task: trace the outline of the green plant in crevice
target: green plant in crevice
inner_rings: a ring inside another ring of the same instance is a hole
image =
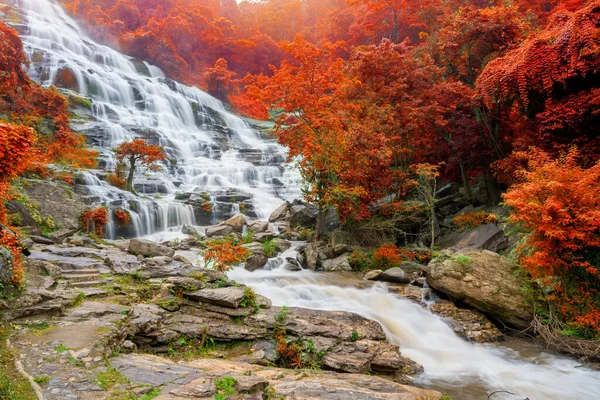
[[[275,243],[272,239],[270,239],[262,243],[262,249],[266,256],[270,258],[275,256],[277,252],[277,247]]]
[[[235,378],[226,375],[221,378],[223,379],[215,379],[214,384],[215,382],[216,393],[214,397],[215,400],[227,400],[228,397],[236,394],[235,386],[237,382]]]

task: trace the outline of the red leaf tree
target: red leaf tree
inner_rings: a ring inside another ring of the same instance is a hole
[[[114,150],[118,163],[122,165],[125,164],[129,168],[126,189],[134,193],[133,180],[136,168],[140,166],[150,170],[155,170],[159,168],[158,162],[167,159],[162,146],[152,145],[148,144],[144,139],[135,139],[130,142],[125,142],[120,145]]]

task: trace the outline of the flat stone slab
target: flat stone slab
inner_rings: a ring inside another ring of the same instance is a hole
[[[399,384],[379,377],[360,374],[339,373],[323,371],[281,369],[217,359],[200,359],[187,363],[183,362],[175,363],[169,360],[155,356],[138,354],[122,354],[111,360],[112,365],[134,383],[164,387],[159,398],[168,399],[191,398],[212,399],[215,393],[214,381],[225,376],[233,377],[237,382],[236,387],[261,393],[267,386],[273,387],[277,395],[296,400],[312,400],[316,399],[327,400],[421,400],[425,399],[438,400],[442,397],[439,392]]]
[[[197,301],[230,308],[238,308],[243,301],[245,296],[244,289],[243,287],[226,287],[228,288],[208,289],[204,289],[184,295],[188,298]]]

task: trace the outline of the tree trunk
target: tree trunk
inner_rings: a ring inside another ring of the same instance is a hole
[[[469,201],[472,200],[472,192],[468,181],[465,167],[463,163],[459,163],[459,167],[463,184],[463,185],[465,189],[465,194],[466,194]]]
[[[136,162],[135,158],[131,157],[129,161],[130,161],[129,174],[128,173],[127,186],[127,190],[133,193],[135,193],[135,191],[133,187],[133,181],[135,169],[135,162]]]
[[[315,229],[315,238],[316,240],[320,240],[323,234],[323,226],[326,209],[325,211],[320,203],[317,208],[319,208],[317,218]]]

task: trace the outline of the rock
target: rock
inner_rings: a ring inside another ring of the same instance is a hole
[[[336,346],[322,358],[324,368],[336,371],[343,372],[363,374],[371,370],[371,361],[374,355],[369,353],[366,347],[361,347],[357,346],[353,343],[348,343],[344,342]]]
[[[319,247],[319,243],[314,242],[309,244],[304,249],[304,256],[307,268],[311,270],[316,270],[319,262],[319,256],[318,258],[319,250],[318,252]]]
[[[121,349],[126,352],[134,352],[137,347],[134,343],[129,340],[125,340],[121,345]]]
[[[254,271],[263,267],[268,262],[268,258],[264,255],[258,254],[259,255],[254,255],[248,258],[245,264],[245,269],[249,271]]]
[[[271,214],[268,221],[273,222],[285,219],[288,213],[290,207],[290,203],[286,202],[285,202],[271,213]]]
[[[227,280],[226,274],[220,271],[206,268],[194,268],[194,274],[202,276],[202,280],[209,283],[213,283],[220,280]]]
[[[177,255],[173,256],[173,260],[176,261],[180,262],[185,266],[191,266],[193,265],[192,262],[185,257],[181,255],[175,254]]]
[[[319,336],[347,341],[351,340],[353,331],[356,331],[360,338],[382,341],[386,341],[385,334],[379,323],[350,312],[313,310],[293,307],[288,308],[284,318],[281,318],[282,307],[273,307],[269,309],[261,310],[245,319],[245,323],[251,326],[272,328],[279,327],[285,328],[288,334],[299,337]]]
[[[451,182],[441,187],[436,191],[435,196],[437,198],[441,198],[457,194],[459,192],[460,186],[455,182]]]
[[[291,257],[286,257],[285,262],[283,266],[284,269],[290,271],[301,271],[302,269],[301,265],[300,265],[299,261]]]
[[[456,334],[466,339],[471,342],[482,343],[498,342],[504,338],[502,332],[497,328],[482,314],[476,310],[464,308],[459,308],[450,301],[446,300],[437,300],[428,307],[432,312],[445,318]]]
[[[344,253],[352,251],[350,244],[350,237],[349,233],[345,231],[338,230],[331,233],[329,237],[329,242],[332,250],[336,255],[340,255]]]
[[[56,231],[49,234],[48,237],[51,240],[55,243],[61,243],[68,237],[72,235],[77,231],[73,229],[61,229]]]
[[[290,207],[290,226],[294,228],[298,227],[302,227],[311,228],[315,226],[317,218],[319,211],[318,207],[311,205],[295,204]]]
[[[340,228],[341,222],[337,210],[333,207],[329,207],[325,213],[323,217],[322,223],[324,228],[326,232],[333,232]]]
[[[366,400],[419,400],[423,399],[440,400],[442,395],[438,392],[400,384],[387,379],[363,374],[354,374],[307,370],[298,371],[243,363],[222,359],[198,359],[191,362],[175,362],[156,356],[131,353],[121,355],[110,360],[112,366],[122,373],[136,385],[162,386],[163,398],[212,398],[215,393],[215,377],[232,376],[240,385],[240,393],[247,389],[259,391],[257,399],[267,398],[266,388],[270,386],[278,396],[298,400],[343,400],[347,399]],[[261,389],[266,391],[260,394]]]
[[[324,271],[328,272],[341,271],[351,271],[352,269],[348,261],[348,254],[345,254],[333,259],[326,260],[322,263],[322,267]]]
[[[289,249],[290,249],[292,245],[291,244],[289,241],[283,239],[277,238],[275,239],[273,239],[273,244],[274,242],[277,251],[280,252],[284,252]]]
[[[505,234],[501,226],[494,224],[487,224],[462,232],[453,232],[440,238],[437,243],[440,247],[445,248],[453,247],[460,248],[472,248],[489,250],[495,252],[507,249],[510,244],[509,238]]]
[[[145,265],[138,269],[138,270],[144,278],[154,278],[174,276],[185,276],[189,267],[183,264],[182,262],[174,261],[170,258],[166,257],[157,257],[144,260]]]
[[[410,275],[411,274],[420,274],[424,271],[425,266],[416,262],[410,261],[404,261],[400,264],[400,268],[406,273]]]
[[[208,289],[204,289],[191,293],[185,294],[185,297],[194,300],[231,308],[238,308],[244,299],[245,297],[245,292],[243,287],[228,287],[226,288]]]
[[[260,233],[264,232],[268,229],[269,225],[269,221],[252,221],[248,223],[248,229],[251,230],[256,233]]]
[[[0,283],[5,284],[10,283],[13,275],[13,260],[12,253],[6,248],[0,246]]]
[[[174,250],[168,247],[164,246],[152,241],[143,239],[131,239],[129,243],[129,250],[132,254],[141,255],[145,257],[153,256],[151,257],[164,256],[171,257],[175,254]]]
[[[29,196],[30,200],[38,205],[38,210],[43,217],[51,216],[54,220],[57,227],[63,229],[79,229],[80,222],[79,217],[88,207],[83,197],[71,189],[68,185],[61,182],[46,180],[26,180],[27,184],[22,185],[22,189],[25,194]]]
[[[412,280],[408,276],[400,267],[394,267],[389,269],[382,272],[377,278],[377,280],[381,281],[408,284]]]
[[[449,249],[442,251],[441,255],[432,260],[427,267],[427,282],[430,286],[487,314],[496,318],[506,324],[519,329],[525,329],[529,327],[533,317],[533,306],[526,293],[521,289],[528,283],[522,274],[515,274],[515,267],[504,257],[491,251],[467,248],[463,249]]]
[[[44,237],[33,235],[30,236],[30,237],[33,242],[35,243],[47,245],[51,245],[54,244],[54,241]]]
[[[119,274],[125,274],[127,275],[136,270],[140,268],[140,261],[138,261],[137,257],[133,255],[121,253],[114,253],[108,255],[104,260],[104,264],[110,268],[114,273]]]
[[[221,236],[225,236],[229,235],[234,232],[234,230],[231,226],[225,225],[215,225],[217,226],[212,226],[207,228],[206,231],[206,236],[210,238],[210,237]]]
[[[377,278],[384,272],[381,270],[371,270],[373,271],[369,271],[364,274],[363,277],[366,280],[377,280]]]
[[[165,279],[165,284],[172,285],[176,288],[181,289],[185,292],[196,291],[204,287],[205,286],[203,282],[199,280],[188,277],[172,276]]]
[[[182,233],[188,235],[196,237],[197,236],[201,236],[200,231],[196,228],[193,226],[189,225],[185,224],[187,225],[183,225],[182,229]]]
[[[235,387],[238,392],[245,393],[252,393],[261,392],[265,390],[269,385],[269,381],[264,378],[249,376],[240,376],[236,378],[236,383]],[[260,398],[262,399],[262,395]]]
[[[254,236],[254,240],[258,242],[263,243],[269,240],[271,240],[277,236],[275,233],[268,231],[260,233],[259,233]]]
[[[242,214],[237,214],[232,217],[221,224],[222,225],[228,226],[232,228],[234,232],[242,232],[243,228],[246,224],[246,220],[244,215]]]

